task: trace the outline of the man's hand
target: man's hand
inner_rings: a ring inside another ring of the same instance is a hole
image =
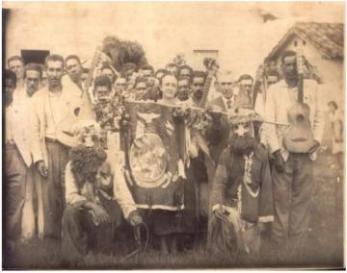
[[[110,222],[110,218],[108,214],[105,209],[101,206],[96,204],[93,204],[92,207],[92,211],[93,211],[96,222],[100,224],[101,223],[106,223]]]
[[[134,211],[130,213],[129,217],[129,221],[132,226],[135,226],[143,222],[143,219],[142,218],[137,211]]]
[[[319,142],[315,140],[314,142],[316,143],[310,148],[311,149],[307,152],[310,154],[312,154],[316,152],[320,146],[320,143]]]
[[[308,153],[309,153],[309,156],[312,161],[315,161],[317,158],[317,152],[320,146],[320,143],[319,142],[315,140],[315,145],[310,149]]]
[[[217,208],[214,210],[213,211],[215,215],[219,218],[225,218],[225,210],[222,205],[219,204]]]
[[[273,162],[272,162],[276,169],[279,173],[283,173],[285,169],[285,162],[281,154],[281,152],[282,151],[278,150],[273,153],[273,158],[274,156]]]
[[[36,163],[36,167],[41,176],[46,177],[48,176],[48,171],[47,167],[44,162],[45,161],[41,160]]]

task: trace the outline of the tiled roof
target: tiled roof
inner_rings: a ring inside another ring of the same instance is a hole
[[[300,22],[295,24],[284,36],[279,42],[273,49],[267,57],[268,59],[278,54],[279,52],[289,39],[295,35],[309,42],[326,57],[330,59],[344,59],[344,24],[340,23],[327,23],[305,22]]]

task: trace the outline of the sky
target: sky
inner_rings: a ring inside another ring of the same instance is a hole
[[[246,73],[254,73],[257,67],[268,53],[291,26],[297,21],[336,22],[344,22],[344,3],[321,2],[293,3],[254,3],[220,2],[214,3],[202,2],[198,3],[186,2],[164,2],[158,3],[142,2],[132,3],[128,2],[86,3],[77,2],[73,3],[37,3],[3,2],[3,7],[12,9],[6,30],[7,38],[5,45],[8,56],[19,54],[21,49],[49,49],[53,53],[61,54],[65,56],[69,54],[78,54],[84,62],[90,60],[96,48],[107,35],[113,35],[125,40],[135,40],[143,45],[148,60],[156,68],[160,68],[173,59],[176,54],[183,53],[189,63],[193,62],[192,50],[197,49],[218,49],[221,68],[232,70],[235,74]],[[278,19],[264,23],[261,15],[270,11]]]

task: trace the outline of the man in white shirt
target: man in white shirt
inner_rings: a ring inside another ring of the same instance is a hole
[[[16,180],[21,191],[17,197],[21,199],[18,202],[19,207],[18,214],[18,224],[20,225],[21,239],[29,239],[34,235],[35,229],[35,219],[33,203],[34,179],[34,174],[32,166],[31,140],[32,136],[31,115],[31,97],[40,88],[40,81],[42,74],[41,66],[38,64],[30,63],[25,67],[24,78],[24,88],[18,88],[14,91],[12,103],[6,107],[6,132],[5,136],[6,140],[6,155],[10,160],[8,165],[6,165],[6,172],[11,173],[17,173],[17,176],[9,176],[8,183],[12,181]],[[43,219],[38,215],[39,221]],[[41,232],[39,224],[39,234]],[[10,198],[14,197],[9,194]]]
[[[93,116],[90,107],[82,97],[79,88],[66,77],[62,84],[62,78],[64,71],[64,58],[58,55],[51,55],[46,58],[45,66],[48,78],[48,86],[38,91],[33,97],[32,105],[33,119],[33,136],[32,143],[33,161],[42,178],[42,193],[44,212],[44,235],[52,238],[59,239],[61,235],[61,220],[64,207],[64,172],[68,157],[69,148],[77,144],[72,132],[74,124],[82,119],[91,119]]]
[[[232,74],[227,71],[218,73],[216,84],[216,89],[221,95],[208,103],[208,108],[214,111],[227,113],[229,112],[231,113],[235,110],[237,101],[237,97],[234,93],[234,80]],[[217,165],[219,156],[224,149],[228,145],[229,132],[230,128],[229,127],[228,121],[226,116],[218,115],[213,115],[213,122],[212,126],[210,130],[210,136],[208,140],[210,143],[210,149],[211,155],[216,165]]]
[[[80,59],[77,55],[70,55],[66,57],[65,62],[65,68],[72,81],[82,90],[83,89],[82,78],[82,74],[83,70]]]
[[[289,152],[283,143],[283,139],[287,136],[289,123],[288,112],[298,99],[298,77],[296,65],[296,53],[293,51],[285,51],[281,59],[284,79],[273,85],[267,90],[267,98],[265,108],[264,121],[273,123],[266,123],[264,127],[267,141],[273,160],[273,166],[272,170],[275,218],[273,225],[273,237],[280,250],[287,251],[291,254],[302,255],[306,244],[307,234],[311,217],[311,207],[314,188],[313,171],[313,161],[316,156],[316,151],[321,141],[324,126],[318,102],[318,86],[315,81],[309,80],[304,80],[304,89],[303,100],[310,108],[310,121],[316,145],[305,152],[299,153]]]
[[[209,106],[214,110],[226,112],[230,111],[234,108],[236,107],[237,97],[237,96],[234,91],[234,80],[232,75],[231,72],[225,71],[223,72],[219,72],[218,75],[217,79],[215,83],[217,91],[218,92],[220,93],[220,96],[209,102]]]
[[[33,135],[32,118],[31,120],[32,110],[31,106],[32,100],[32,96],[39,90],[42,73],[42,66],[34,63],[30,63],[25,66],[24,79],[24,88],[17,90],[14,94],[13,108],[16,116],[16,123],[21,126],[15,126],[17,132],[25,141],[21,144],[18,140],[17,145],[23,157],[23,158],[28,158],[27,162],[28,170],[25,183],[25,199],[22,216],[21,231],[22,239],[26,240],[32,238],[35,233],[35,217],[36,211],[34,211],[34,192],[37,193],[38,208],[36,217],[38,222],[38,234],[40,238],[43,234],[43,207],[41,195],[39,194],[40,190],[39,177],[34,170],[32,163],[31,140]],[[25,152],[27,155],[23,156]]]

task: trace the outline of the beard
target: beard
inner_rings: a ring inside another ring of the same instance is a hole
[[[181,91],[179,92],[178,92],[177,96],[180,101],[184,101],[189,99],[188,91]]]
[[[48,85],[50,90],[54,90],[62,87],[62,85],[61,80],[57,78],[52,78],[54,79],[50,79],[48,82]]]
[[[230,148],[233,153],[240,154],[248,154],[255,150],[255,149],[257,145],[257,140],[249,135],[241,136],[235,136],[237,135],[233,136],[232,137],[230,141]]]
[[[195,101],[200,101],[202,99],[203,95],[203,90],[198,90],[194,92],[193,95]]]

